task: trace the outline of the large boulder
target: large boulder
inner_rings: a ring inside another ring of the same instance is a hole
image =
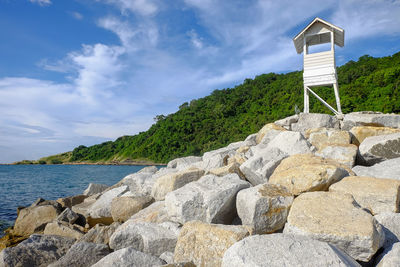
[[[174,262],[192,262],[197,266],[220,266],[221,264],[222,258],[226,250],[236,242],[246,237],[249,233],[245,228],[241,226],[225,225],[209,224],[196,221],[185,223],[182,229],[177,242],[174,255]]]
[[[385,242],[383,246],[384,246],[385,250],[390,250],[390,249],[394,243],[400,242],[400,213],[395,213],[389,212],[387,213],[382,213],[374,216],[375,219],[381,224],[383,229],[385,233]]]
[[[57,199],[57,202],[60,203],[63,208],[69,207],[67,208],[72,208],[72,206],[82,203],[87,196],[85,195],[76,195],[74,196],[73,196],[62,198]]]
[[[309,142],[318,149],[322,147],[327,145],[340,144],[346,145],[351,143],[351,136],[349,132],[330,128],[329,129],[325,128],[314,128],[306,130],[305,135]]]
[[[55,235],[73,238],[78,239],[82,237],[85,233],[83,227],[77,225],[73,225],[66,222],[60,221],[54,221],[47,224],[44,230],[44,234],[47,235]]]
[[[384,161],[380,163],[378,163],[372,166],[356,166],[352,169],[355,173],[356,175],[361,176],[367,176],[379,178],[384,178],[400,180],[400,168],[397,167],[400,166],[400,157]]]
[[[284,229],[284,233],[306,236],[335,245],[357,260],[366,262],[370,260],[384,242],[384,234],[381,226],[374,218],[371,214],[359,207],[351,195],[333,192],[309,192],[301,195],[295,199],[289,213],[287,223]]]
[[[377,267],[393,267],[400,266],[400,243],[394,243],[390,250],[386,251],[377,259],[376,264]]]
[[[65,208],[65,210],[58,216],[56,220],[59,221],[63,221],[68,223],[73,224],[80,218],[80,216],[69,208]]]
[[[111,204],[111,214],[114,222],[124,222],[128,220],[131,216],[144,208],[148,206],[153,202],[153,197],[146,195],[142,196],[138,196],[128,197],[123,196],[114,198]]]
[[[90,196],[99,193],[101,193],[106,190],[109,186],[107,185],[102,184],[98,184],[90,183],[88,187],[87,187],[83,193],[83,195]]]
[[[6,248],[0,252],[0,266],[5,267],[16,267],[31,266],[46,267],[51,263],[56,261],[64,255],[74,243],[75,239],[58,236],[51,236],[34,234],[29,237],[30,238],[13,247]]]
[[[262,141],[265,135],[266,135],[272,130],[278,131],[279,134],[279,131],[287,131],[286,129],[281,126],[277,125],[274,123],[268,123],[262,128],[261,128],[257,134],[256,139],[256,144],[260,144]]]
[[[155,202],[149,206],[141,210],[132,216],[126,223],[133,222],[147,222],[160,223],[164,222],[169,221],[169,217],[165,205],[165,201],[159,201]]]
[[[325,145],[321,147],[320,148],[315,154],[316,155],[325,158],[334,160],[338,162],[351,168],[355,165],[357,155],[358,151],[358,147],[356,145],[350,144],[332,144],[328,145]]]
[[[300,113],[299,116],[298,122],[296,123],[291,124],[291,130],[294,131],[304,132],[308,129],[315,128],[319,128],[323,127],[328,128],[334,128],[338,129],[339,127],[339,123],[338,119],[334,116],[328,115],[329,114],[311,113]]]
[[[67,252],[67,253],[55,262],[49,265],[48,267],[77,267],[90,266],[97,262],[104,257],[110,253],[108,246],[104,244],[99,244],[83,242],[79,242],[74,244]]]
[[[269,183],[285,186],[293,195],[298,195],[304,192],[317,191],[324,191],[328,190],[329,186],[334,183],[339,181],[344,177],[349,175],[347,170],[338,164],[335,164],[328,160],[322,158],[309,155],[302,155],[298,154],[285,159],[279,165],[269,179]]]
[[[385,179],[361,176],[350,176],[344,178],[339,182],[330,186],[329,191],[334,192],[346,193],[351,194],[360,206],[368,210],[373,214],[377,214],[385,212],[399,212],[400,188],[400,180]]]
[[[92,266],[93,267],[103,267],[107,266],[120,267],[150,267],[159,266],[165,263],[157,257],[138,251],[132,247],[128,247],[116,251],[107,255]]]
[[[112,216],[111,213],[111,207],[112,201],[113,199],[122,195],[126,192],[128,191],[128,186],[122,186],[115,188],[108,191],[101,195],[93,204],[90,208],[88,212],[88,215],[92,218],[96,219],[97,218],[110,218],[110,220]]]
[[[151,193],[152,188],[157,178],[155,173],[151,172],[138,172],[126,176],[120,181],[120,185],[124,185],[128,186],[130,191],[135,195],[150,195]],[[168,170],[169,172],[169,169],[165,168],[163,168]]]
[[[299,117],[300,116],[296,114],[291,116],[290,116],[280,120],[274,122],[276,125],[281,126],[286,129],[289,130],[291,130],[291,125],[298,122]]]
[[[172,230],[155,223],[135,223],[131,223],[122,225],[114,232],[110,239],[109,245],[113,250],[117,250],[123,248],[131,246],[137,250],[146,253],[157,256],[160,256],[163,252],[168,251],[173,252],[177,241],[177,236],[176,232]]]
[[[165,175],[158,178],[154,184],[152,190],[151,194],[156,201],[164,200],[166,194],[179,188],[186,184],[197,180],[204,175],[205,171],[197,168],[191,168],[174,173]]]
[[[192,156],[187,156],[189,157],[177,158],[169,162],[167,165],[168,168],[175,168],[179,170],[182,170],[187,169],[194,164],[202,161],[202,157]]]
[[[400,157],[400,133],[393,133],[395,134],[384,135],[378,136],[368,137],[360,144],[359,148],[360,154],[360,158],[361,162],[367,165],[372,165],[386,160]]]
[[[272,234],[268,235],[260,235],[250,236],[234,244],[225,252],[221,267],[253,267],[270,266],[274,267],[289,266],[312,266],[353,267],[360,266],[357,262],[339,249],[334,246],[324,242],[305,237],[281,234]]]
[[[310,143],[306,140],[302,134],[298,132],[284,131],[280,133],[268,143],[268,149],[276,148],[280,149],[280,150],[289,155],[302,154],[312,154],[313,150]]]
[[[28,236],[34,233],[34,232],[43,231],[47,223],[51,222],[58,217],[62,210],[61,205],[54,201],[41,201],[41,202],[26,208],[20,209],[16,220],[13,229],[13,234],[21,236]]]
[[[207,174],[212,174],[218,176],[224,176],[231,173],[236,173],[240,178],[245,179],[245,175],[241,172],[239,163],[235,161],[236,162],[228,163],[228,165],[218,168],[210,170]]]
[[[358,146],[368,137],[375,136],[386,135],[400,132],[400,129],[393,128],[387,127],[364,126],[363,126],[355,126],[357,127],[353,127],[350,131],[352,135],[352,143]]]
[[[97,224],[92,228],[83,236],[76,242],[85,242],[103,244],[108,244],[111,236],[115,231],[115,230],[122,224],[118,222],[115,222],[110,225],[107,225]]]
[[[227,165],[227,162],[228,158],[233,156],[236,152],[244,143],[245,142],[236,142],[238,143],[233,143],[225,147],[215,150],[204,153],[202,157],[202,163],[201,165],[202,169],[206,170],[206,171],[221,167]]]
[[[241,171],[249,182],[254,185],[262,184],[268,182],[269,178],[272,174],[276,168],[284,158],[288,157],[288,154],[282,151],[278,148],[269,148],[264,146],[264,149],[260,148],[255,151],[255,155],[251,157],[240,166]]]
[[[239,191],[236,201],[237,213],[241,220],[243,225],[250,229],[252,234],[261,234],[270,233],[283,228],[287,218],[288,213],[294,198],[292,194],[283,186],[270,184],[267,183]]]
[[[192,220],[198,220],[210,223],[223,223],[230,224],[236,215],[236,194],[242,189],[250,187],[250,184],[240,179],[238,175],[234,174],[230,174],[222,177],[211,175],[207,175],[195,182],[190,183],[172,192],[168,193],[165,199],[165,204],[169,216],[171,220],[183,224]]]
[[[383,114],[379,112],[363,111],[361,112],[356,112],[345,114],[343,121],[342,129],[346,130],[350,130],[355,126],[366,126],[385,127],[400,128],[400,115],[392,114]]]

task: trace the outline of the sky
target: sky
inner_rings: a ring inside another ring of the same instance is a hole
[[[296,1],[242,0],[21,0],[0,0],[0,163],[8,163],[25,159],[34,159],[71,150],[78,145],[91,145],[147,130],[153,124],[155,115],[175,113],[182,103],[208,95],[214,90],[232,87],[241,83],[244,79],[271,72],[283,73],[302,69],[302,56],[296,54],[292,38],[317,16],[345,29],[345,47],[336,49],[336,64],[340,65],[366,54],[377,57],[391,55],[400,51],[400,0],[330,0],[322,1],[300,0]]]

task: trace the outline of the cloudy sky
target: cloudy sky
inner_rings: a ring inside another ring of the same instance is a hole
[[[207,0],[0,0],[0,162],[6,163],[24,159],[36,159],[43,156],[68,151],[79,145],[90,145],[146,130],[153,122],[154,115],[174,113],[183,102],[205,96],[214,90],[233,86],[262,73],[275,72],[287,72],[301,69],[302,57],[296,54],[291,38],[317,15],[345,29],[346,33],[345,48],[337,48],[337,60],[339,65],[366,54],[374,56],[386,56],[400,51],[400,0],[366,0],[331,1]]]

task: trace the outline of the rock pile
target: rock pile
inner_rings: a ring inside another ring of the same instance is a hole
[[[53,201],[39,199],[29,207],[19,209],[15,224],[0,242],[0,266],[225,266],[400,266],[400,115],[369,112],[355,112],[340,118],[324,114],[299,114],[265,125],[259,132],[226,147],[205,153],[201,158],[193,156],[171,160],[165,168],[147,167],[136,173],[127,176],[113,186],[90,184],[83,194]]]

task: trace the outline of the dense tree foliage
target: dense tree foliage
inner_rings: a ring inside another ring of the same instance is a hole
[[[133,136],[123,136],[112,142],[111,141],[89,147],[79,146],[72,151],[72,156],[68,159],[63,158],[63,161],[78,162],[94,162],[121,161],[126,159],[141,160],[147,159],[156,162],[166,162],[174,158],[189,155],[200,155],[204,152],[224,146],[235,141],[242,140],[250,134],[258,131],[264,124],[294,114],[296,104],[302,111],[303,103],[303,95],[302,72],[298,71],[285,74],[279,74],[271,73],[258,76],[253,79],[246,79],[242,84],[232,88],[213,91],[211,95],[182,104],[176,113],[167,115],[159,115],[154,118],[156,122],[146,131]],[[392,56],[380,58],[375,58],[365,55],[356,62],[352,61],[338,68],[338,77],[343,113],[355,111],[367,110],[400,113],[400,52]],[[314,88],[317,93],[335,107],[335,101],[333,90],[327,87]],[[311,112],[329,113],[330,111],[310,95]]]

